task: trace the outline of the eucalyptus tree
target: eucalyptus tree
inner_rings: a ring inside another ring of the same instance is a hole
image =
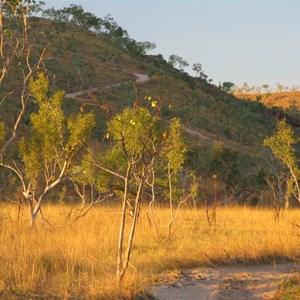
[[[69,221],[74,222],[85,216],[97,205],[103,202],[108,200],[114,194],[111,192],[113,184],[109,180],[108,176],[104,176],[90,159],[90,154],[92,150],[88,149],[85,154],[82,158],[80,165],[75,165],[73,169],[73,173],[77,175],[70,178],[75,190],[75,191],[81,200],[81,205],[79,209],[75,209],[71,208],[71,210],[68,215]]]
[[[157,155],[155,144],[157,140],[157,132],[156,125],[158,120],[157,116],[152,116],[150,112],[147,108],[137,106],[132,109],[127,108],[121,113],[116,115],[108,123],[108,136],[112,143],[105,158],[103,153],[97,158],[95,164],[98,168],[114,177],[119,182],[117,195],[121,196],[122,200],[122,213],[120,227],[118,246],[117,271],[117,281],[121,283],[129,264],[133,242],[140,210],[145,183],[151,171],[153,157]],[[130,204],[132,211],[131,225],[128,234],[128,240],[125,244],[125,226],[128,218],[127,209]]]
[[[37,105],[37,112],[31,114],[30,119],[29,133],[25,140],[24,136],[19,143],[19,155],[20,159],[16,159],[13,155],[3,157],[0,166],[12,171],[18,179],[20,184],[20,189],[30,209],[30,224],[34,227],[38,214],[42,212],[42,206],[49,192],[56,188],[64,181],[81,172],[81,170],[74,171],[74,164],[77,163],[78,156],[83,149],[87,142],[95,125],[93,113],[72,115],[70,117],[66,117],[63,112],[61,106],[64,96],[64,92],[60,91],[53,94],[49,93],[49,85],[47,77],[43,73],[39,73],[36,79],[30,79],[29,93],[34,97],[35,104]],[[4,134],[0,137],[3,141]]]
[[[16,150],[17,140],[24,131],[24,124],[27,119],[28,106],[31,98],[29,88],[30,79],[43,67],[44,56],[47,49],[47,42],[42,32],[37,35],[31,35],[29,29],[29,23],[28,16],[33,13],[37,12],[42,3],[37,4],[34,0],[1,0],[0,3],[0,115],[0,133],[1,137],[0,154],[0,161],[3,165]],[[13,175],[11,171],[2,167],[3,177],[3,187],[6,187],[6,182],[9,182]],[[19,199],[18,203],[21,203]]]
[[[300,175],[300,171],[298,165],[296,154],[296,151],[294,147],[299,141],[299,138],[295,137],[293,130],[291,126],[287,124],[285,118],[276,124],[276,131],[273,136],[269,137],[264,140],[264,144],[271,149],[274,156],[279,162],[285,170],[285,176],[280,175],[280,179],[284,178],[286,189],[285,206],[288,207],[289,196],[292,195],[300,202],[300,187],[298,182]]]
[[[178,189],[179,183],[179,175],[183,168],[186,154],[187,150],[187,147],[184,141],[182,133],[182,127],[180,122],[178,118],[173,118],[170,123],[167,137],[163,145],[162,154],[166,163],[166,167],[168,183],[168,193],[170,212],[170,220],[168,226],[168,238],[170,238],[172,226],[177,216],[180,206],[188,200],[192,196],[191,192],[184,196],[184,191],[182,189]],[[176,210],[173,208],[177,204]]]
[[[175,54],[173,54],[169,57],[168,62],[168,63],[174,67],[174,68],[176,67],[180,68],[178,69],[183,72],[185,67],[188,67],[189,65],[187,61],[182,58],[182,57]]]
[[[36,42],[36,37],[31,36],[28,32],[29,27],[28,22],[28,14],[37,9],[34,0],[12,0],[8,1],[2,0],[0,3],[0,109],[6,110],[8,103],[13,103],[14,110],[14,120],[9,122],[9,127],[6,128],[6,138],[3,142],[0,153],[2,158],[7,149],[16,137],[18,129],[24,116],[25,112],[30,96],[28,87],[30,79],[38,72],[43,63],[44,55],[47,47],[38,46]],[[43,39],[42,33],[38,38]],[[4,122],[3,117],[1,122]]]
[[[205,73],[203,69],[202,68],[202,64],[198,63],[194,63],[192,68],[193,72],[194,70],[198,78],[206,81],[208,77]]]

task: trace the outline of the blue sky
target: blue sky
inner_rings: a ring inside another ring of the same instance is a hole
[[[95,0],[75,1],[49,1],[45,0],[47,7],[61,7],[73,4],[82,5],[85,10],[91,12],[100,17],[110,13],[119,24],[126,29],[131,37],[139,41],[150,41],[155,43],[158,47],[153,53],[161,53],[166,59],[173,53],[181,56],[191,64],[200,62],[207,75],[217,83],[227,81],[231,81],[239,85],[246,81],[249,85],[260,85],[266,83],[273,85],[278,82],[285,85],[300,85],[300,1],[248,1],[244,0],[236,1],[176,1],[172,0],[160,1],[156,0],[120,1],[113,0],[107,1]],[[186,70],[192,72],[191,68]]]

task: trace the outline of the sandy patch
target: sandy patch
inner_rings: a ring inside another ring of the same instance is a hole
[[[184,270],[181,275],[167,278],[163,278],[159,285],[154,288],[153,293],[158,300],[176,300],[183,299],[194,300],[199,299],[220,300],[241,300],[272,299],[276,292],[280,283],[284,280],[289,278],[300,270],[300,266],[296,264],[287,264],[283,265],[265,265],[246,267],[232,267],[210,268],[198,268],[190,270]]]

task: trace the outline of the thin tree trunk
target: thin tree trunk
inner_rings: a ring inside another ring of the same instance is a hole
[[[285,196],[284,206],[285,208],[285,215],[287,213],[289,206],[289,198],[286,194]]]
[[[168,172],[169,190],[169,196],[170,214],[170,221],[168,225],[168,239],[169,239],[171,235],[171,231],[172,225],[174,221],[173,201],[172,196],[172,189],[171,174],[170,163],[168,163]]]
[[[154,211],[155,195],[154,182],[155,184],[155,177],[154,170],[152,170],[152,181],[151,185],[152,199],[149,204],[149,207],[151,215],[151,216],[154,226],[157,237],[159,235],[158,230],[158,229],[155,217]]]
[[[154,205],[155,199],[152,199],[150,203],[149,202],[149,207],[151,215],[151,219],[152,219],[155,231],[157,236],[159,235],[158,229],[155,217],[154,210]]]
[[[124,235],[126,216],[127,203],[128,191],[128,182],[131,166],[130,162],[129,164],[128,162],[127,173],[126,171],[126,176],[124,179],[124,195],[123,200],[122,215],[120,228],[119,237],[118,248],[117,267],[117,274],[118,282],[120,283],[121,274],[123,262],[123,256],[122,258],[123,251]]]
[[[135,199],[134,214],[132,220],[131,230],[129,235],[127,247],[125,257],[125,259],[118,274],[118,284],[120,285],[124,277],[126,270],[127,270],[130,259],[131,252],[132,248],[133,240],[136,228],[137,222],[139,215],[141,200],[141,194],[144,181],[144,175],[145,169],[144,169],[140,180],[138,189],[137,194]],[[122,257],[122,253],[120,253],[121,255]]]
[[[0,5],[0,57],[3,58],[3,50],[4,44],[3,29],[3,18],[2,5]]]
[[[29,204],[30,223],[30,228],[35,228],[36,222],[40,208],[40,204],[35,204],[35,200],[34,197],[31,197],[27,199],[27,200]]]
[[[36,221],[38,216],[39,210],[39,209],[35,211],[31,214],[30,224],[30,228],[35,228]]]
[[[197,211],[197,206],[196,202],[195,197],[192,197],[193,205],[194,210],[195,214]]]

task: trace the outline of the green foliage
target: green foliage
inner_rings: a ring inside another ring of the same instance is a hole
[[[175,174],[182,170],[185,159],[185,156],[187,151],[187,147],[184,141],[182,134],[181,124],[178,118],[173,118],[170,123],[168,135],[163,148],[162,152],[170,167],[172,173]]]
[[[131,55],[135,57],[144,56],[147,52],[156,48],[155,44],[148,41],[144,42],[138,42],[132,38],[130,38],[126,30],[122,29],[109,13],[104,19],[102,19],[97,17],[93,14],[88,12],[84,12],[82,6],[72,4],[68,7],[64,7],[63,9],[57,10],[53,8],[48,9],[43,12],[43,16],[52,20],[57,24],[64,23],[74,24],[85,29],[89,30],[93,30],[99,33],[103,33],[109,37],[113,41],[124,50]]]
[[[188,62],[181,57],[175,54],[173,54],[169,57],[168,62],[168,63],[174,67],[178,67],[180,71],[184,71],[184,68],[189,66]]]
[[[51,160],[60,152],[59,150],[64,134],[64,124],[65,118],[61,106],[62,101],[64,94],[63,92],[58,92],[48,98],[48,81],[44,73],[40,73],[37,79],[30,82],[30,91],[35,96],[35,100],[39,107],[38,113],[34,113],[31,115],[32,131],[34,141],[40,145],[41,154],[45,161]]]
[[[44,11],[43,12],[43,16],[52,20],[58,23],[61,22],[68,22],[84,28],[87,29],[92,29],[96,31],[100,31],[100,29],[103,23],[102,19],[98,18],[93,14],[88,12],[84,12],[82,6],[78,5],[71,4],[69,7],[65,7],[59,10],[54,9],[56,8],[51,8]]]
[[[231,82],[227,81],[229,82],[223,82],[221,86],[221,89],[227,93],[229,93],[233,92],[234,88],[235,88],[235,84]]]
[[[208,77],[205,73],[203,69],[202,68],[202,64],[198,63],[194,63],[193,66],[192,70],[196,72],[198,78],[202,79],[200,80],[204,80],[206,81]]]
[[[277,129],[274,135],[264,140],[264,144],[271,149],[273,154],[286,170],[285,172],[288,173],[286,185],[286,195],[288,196],[295,195],[299,202],[300,193],[299,188],[298,179],[300,175],[300,171],[297,164],[296,151],[293,146],[299,141],[294,135],[292,127],[287,124],[285,118],[276,124]]]
[[[91,111],[90,113],[84,114],[72,115],[72,116],[68,118],[67,123],[68,129],[70,133],[66,149],[67,148],[73,151],[76,147],[76,149],[80,149],[88,140],[92,133],[92,131],[95,127],[96,124],[94,119],[94,115]]]
[[[64,96],[64,92],[60,91],[52,95],[48,95],[48,80],[45,74],[40,73],[35,80],[33,78],[30,82],[30,91],[34,98],[38,106],[38,111],[31,114],[31,126],[30,137],[27,143],[23,137],[20,143],[19,147],[21,158],[25,165],[25,169],[26,177],[32,181],[36,181],[39,175],[43,170],[47,170],[51,166],[52,171],[65,160],[71,160],[70,155],[74,156],[85,144],[91,135],[92,131],[95,126],[95,122],[93,113],[73,115],[67,119],[61,108],[62,101]]]
[[[165,120],[174,117],[180,118],[185,126],[208,135],[213,139],[230,140],[242,144],[240,148],[241,155],[249,151],[253,161],[251,170],[243,163],[241,167],[241,174],[257,174],[254,165],[258,166],[254,162],[262,152],[256,148],[261,146],[262,141],[270,129],[272,122],[264,106],[235,99],[231,95],[227,95],[216,87],[193,77],[185,75],[168,64],[162,55],[141,57],[154,46],[147,42],[138,42],[129,37],[128,32],[123,28],[110,16],[100,19],[92,26],[87,20],[92,16],[83,11],[81,7],[75,5],[64,9],[49,11],[48,17],[55,22],[41,19],[38,26],[34,26],[29,18],[30,31],[28,31],[32,42],[35,35],[41,44],[34,43],[40,48],[49,41],[44,41],[41,32],[49,31],[52,35],[45,38],[51,41],[51,46],[48,50],[50,59],[45,62],[49,74],[55,78],[52,88],[62,88],[71,92],[83,89],[78,74],[78,66],[85,85],[88,89],[107,86],[119,82],[127,82],[135,80],[131,72],[155,74],[155,78],[146,84],[138,85],[138,97],[145,95],[161,95],[163,99],[161,103],[161,118]],[[131,104],[135,96],[130,85],[121,85],[112,89],[104,89],[101,98],[95,99],[102,104],[107,104],[110,116]],[[73,123],[67,116],[78,112],[83,97],[76,100],[67,100],[62,103],[64,112],[62,133],[64,146],[66,146],[71,135],[67,124]],[[126,161],[124,154],[120,155],[122,143],[116,139],[114,147],[107,151],[105,157],[114,170],[126,168]],[[201,163],[189,162],[189,167],[207,175],[211,171],[209,167],[214,152],[209,150],[205,160],[201,152],[194,154]],[[10,103],[14,100],[14,105],[8,104],[9,112],[3,105],[2,113],[7,133],[19,107],[15,104],[17,90],[6,103]],[[44,140],[44,148],[48,150],[50,157],[54,152],[49,145],[54,145],[53,150],[60,139],[56,131]],[[106,132],[104,128],[104,111],[99,113],[97,131],[94,135],[95,138],[103,137]],[[50,123],[51,116],[47,116],[44,123],[32,116],[31,123],[38,127],[41,135],[45,133],[41,128],[47,128]],[[43,99],[45,93],[48,98],[55,97],[49,95],[48,87],[44,85],[40,96],[36,94],[36,108],[39,104],[37,99]],[[202,65],[198,63],[193,66],[197,76],[203,79],[207,77],[203,72]],[[189,148],[193,147],[193,143],[203,143],[200,139],[192,138],[188,139]],[[14,39],[15,31],[9,27],[5,28],[7,35]],[[8,73],[14,76],[19,68],[18,63],[20,58],[12,63],[16,71]],[[114,137],[110,130],[110,139],[105,141],[103,148],[107,148]],[[18,81],[8,78],[3,87],[9,84],[13,86]],[[84,104],[84,111],[90,111],[98,108],[90,106]],[[22,131],[29,123],[30,117],[25,116],[26,123],[22,123]],[[55,35],[55,27],[65,28]],[[62,123],[57,119],[52,131]],[[121,72],[113,66],[119,67],[129,72]],[[127,124],[126,130],[133,128],[132,124]],[[32,54],[37,51],[37,47],[32,47]],[[127,137],[125,146],[130,149]],[[25,144],[28,149],[30,137]],[[25,111],[32,111],[31,105]],[[35,145],[41,145],[35,138]],[[96,34],[86,30],[94,30]],[[76,128],[75,120],[72,127]],[[99,61],[92,59],[98,57]],[[133,60],[133,56],[139,58]],[[243,147],[246,143],[249,147]],[[133,133],[129,132],[128,137]],[[3,93],[0,97],[7,94]]]
[[[298,275],[293,275],[292,277],[286,280],[281,283],[279,289],[276,294],[275,297],[275,299],[282,300],[294,300],[299,299],[300,291],[300,276]]]
[[[294,169],[298,169],[297,166],[296,153],[293,147],[298,141],[298,140],[294,135],[292,127],[287,124],[285,118],[276,124],[276,129],[277,127],[276,133],[272,136],[264,140],[264,144],[269,147],[272,151],[275,157],[285,165]]]
[[[238,156],[238,151],[236,150],[225,147],[223,144],[216,144],[213,150],[213,156],[210,164],[211,172],[224,182],[228,188],[234,186],[238,182],[240,173],[239,167]]]
[[[90,156],[91,155],[85,155],[82,161],[80,166],[77,166],[73,168],[73,172],[79,174],[74,177],[75,182],[84,186],[89,186],[94,188],[97,192],[102,193],[109,191],[112,187],[112,184],[110,180],[110,176],[106,173],[103,172],[95,167],[95,164],[91,161]]]
[[[9,1],[4,1],[4,3],[2,5],[2,0],[1,2],[1,6],[3,5],[3,10],[6,15],[10,16],[14,15],[14,16],[24,13],[22,12],[26,12],[29,10],[30,6],[31,3],[35,3],[37,1],[33,0],[7,0]]]
[[[129,157],[132,157],[137,160],[139,159],[148,152],[151,156],[153,145],[153,140],[155,137],[155,119],[151,115],[148,109],[142,107],[138,107],[135,109],[130,109],[128,108],[124,109],[122,113],[115,115],[113,119],[108,123],[108,130],[111,136],[114,140],[116,148],[120,150],[120,153],[122,153]]]
[[[40,147],[37,142],[36,142],[32,139],[27,143],[25,142],[25,138],[22,138],[19,145],[19,150],[21,158],[21,159],[25,165],[25,170],[26,178],[30,180],[32,183],[36,184],[39,175],[42,170],[43,167],[42,162],[42,155],[40,151]]]

